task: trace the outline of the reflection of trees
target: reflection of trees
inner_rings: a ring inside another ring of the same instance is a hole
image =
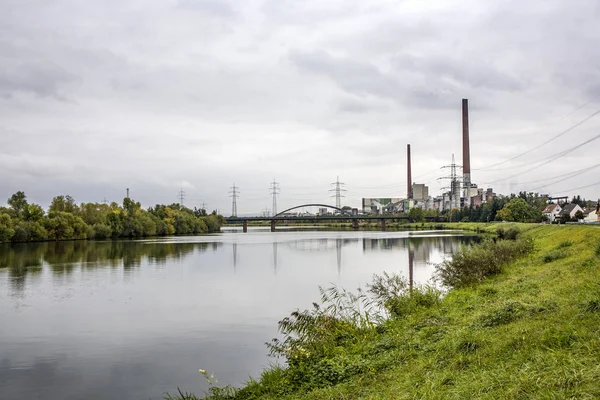
[[[222,243],[195,243],[173,242],[164,243],[151,241],[61,241],[59,242],[27,243],[0,246],[0,275],[6,270],[15,290],[19,291],[23,288],[25,280],[28,276],[41,272],[43,263],[48,265],[53,274],[58,276],[67,275],[77,268],[82,268],[86,270],[107,267],[123,267],[126,271],[139,266],[144,259],[153,264],[164,265],[170,260],[180,260],[195,251],[205,252],[208,248],[217,249]]]

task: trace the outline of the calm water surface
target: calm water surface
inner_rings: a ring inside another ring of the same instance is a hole
[[[240,384],[275,360],[268,357],[264,343],[277,335],[277,321],[297,308],[309,308],[319,297],[318,286],[339,285],[351,290],[370,282],[372,275],[387,271],[409,276],[409,257],[413,262],[414,282],[424,283],[432,276],[433,265],[470,238],[456,233],[428,232],[336,232],[329,231],[275,232],[252,230],[246,234],[234,231],[212,236],[184,237],[136,241],[92,242],[83,241],[0,246],[0,399],[162,399],[164,392],[174,392],[177,387],[200,393],[207,388],[198,372],[199,367],[214,372],[221,383]]]

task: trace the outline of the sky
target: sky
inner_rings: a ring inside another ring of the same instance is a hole
[[[69,194],[78,202],[122,201],[128,187],[132,198],[147,206],[178,202],[180,190],[185,192],[184,204],[231,214],[230,186],[239,187],[238,214],[253,214],[273,207],[268,184],[279,182],[278,210],[311,202],[334,204],[330,184],[339,177],[346,190],[342,203],[358,208],[362,197],[406,197],[406,144],[411,143],[413,181],[429,185],[430,194],[438,195],[449,182],[436,179],[448,175],[453,153],[461,164],[461,99],[469,98],[472,182],[503,194],[522,190],[561,195],[579,194],[590,199],[600,198],[600,137],[600,82],[599,21],[600,3],[592,0],[566,1],[347,0],[105,0],[97,3],[74,0],[0,0],[0,202],[21,189],[31,201],[47,206],[54,195]]]

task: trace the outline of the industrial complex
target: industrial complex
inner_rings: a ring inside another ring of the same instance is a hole
[[[406,194],[404,198],[399,197],[362,198],[362,213],[386,213],[407,212],[416,207],[428,210],[436,210],[441,212],[445,210],[458,209],[471,206],[479,206],[492,199],[496,196],[492,188],[480,188],[471,180],[469,130],[469,114],[468,99],[462,99],[462,165],[456,165],[453,153],[451,164],[441,168],[450,170],[450,175],[439,178],[450,181],[446,191],[440,195],[434,197],[430,195],[428,186],[424,184],[413,182],[412,177],[411,145],[407,144],[406,166],[407,182]],[[462,174],[457,171],[461,170]]]

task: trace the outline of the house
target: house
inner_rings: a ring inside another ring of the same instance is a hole
[[[543,211],[544,216],[546,217],[548,221],[552,223],[556,218],[558,215],[562,210],[562,208],[557,204],[548,204],[544,210]]]
[[[592,209],[589,213],[583,220],[583,222],[588,223],[600,222],[600,214],[597,213],[596,210]]]
[[[583,215],[583,209],[577,204],[567,204],[563,207],[562,211],[559,212],[558,217],[560,219],[562,219],[564,215],[568,215],[572,219],[574,218],[576,213],[580,211]]]

